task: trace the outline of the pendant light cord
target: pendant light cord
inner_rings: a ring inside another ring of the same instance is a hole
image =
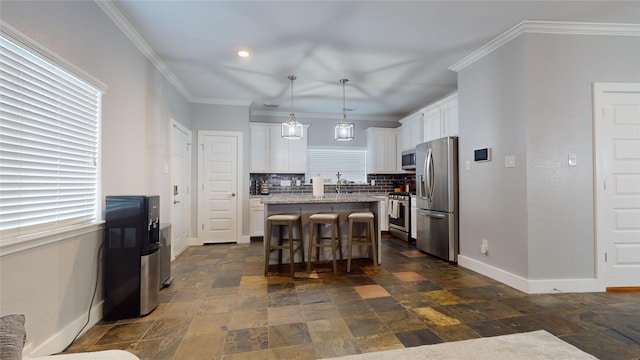
[[[347,79],[341,79],[340,81],[343,85],[343,115],[342,122],[345,123],[346,123],[346,102],[345,100],[346,96],[345,88],[346,86],[346,82],[349,80]]]
[[[293,104],[293,83],[294,81],[297,77],[294,75],[289,75],[288,78],[291,82],[291,107],[290,112],[292,115],[294,111]]]

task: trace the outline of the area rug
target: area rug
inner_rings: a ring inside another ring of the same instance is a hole
[[[529,360],[533,359],[566,360],[598,359],[563,341],[543,330],[532,332],[467,340],[384,351],[345,356],[332,359],[349,360],[404,360],[427,359],[449,359],[498,360]]]

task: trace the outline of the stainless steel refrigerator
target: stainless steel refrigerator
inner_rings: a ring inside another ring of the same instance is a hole
[[[447,137],[416,145],[417,225],[417,233],[416,246],[421,250],[427,253],[452,262],[456,262],[459,249],[458,226],[458,137]]]

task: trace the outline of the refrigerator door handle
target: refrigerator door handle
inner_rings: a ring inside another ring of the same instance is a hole
[[[442,214],[435,214],[427,211],[421,210],[419,210],[419,214],[425,216],[438,219],[444,219],[446,215]]]
[[[428,152],[427,156],[425,160],[425,172],[427,179],[427,187],[428,191],[427,196],[429,201],[433,203],[433,198],[435,187],[435,181],[434,166],[432,149],[430,148]]]
[[[420,174],[418,179],[419,183],[418,188],[419,193],[418,194],[419,198],[423,199],[427,199],[429,193],[427,181],[428,176],[427,170],[428,166],[428,159],[431,149],[429,149],[429,152],[425,158],[422,169],[423,171],[421,175]],[[425,178],[425,174],[427,175],[426,177]]]

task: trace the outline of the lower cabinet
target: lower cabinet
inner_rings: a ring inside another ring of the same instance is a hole
[[[264,236],[264,206],[261,202],[261,199],[251,198],[249,201],[249,236]]]

